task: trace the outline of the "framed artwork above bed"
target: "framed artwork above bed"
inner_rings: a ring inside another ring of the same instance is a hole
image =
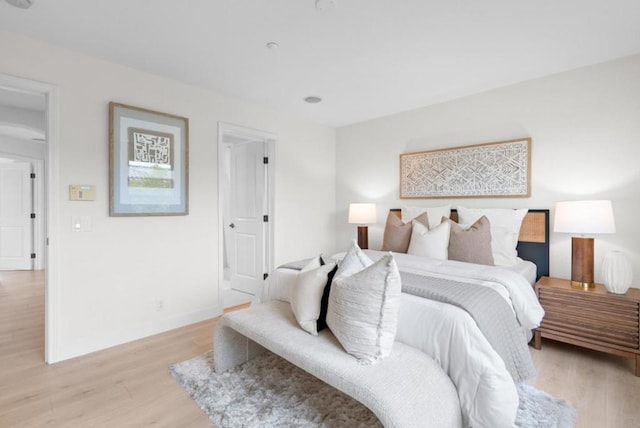
[[[530,197],[531,149],[531,138],[523,138],[517,140],[513,140],[428,151],[400,154],[400,199],[423,198],[505,197]]]

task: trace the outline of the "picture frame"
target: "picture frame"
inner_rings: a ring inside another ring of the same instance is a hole
[[[178,116],[114,102],[109,102],[109,191],[110,197],[109,216],[175,216],[188,214],[189,143],[188,118]]]
[[[472,198],[495,197],[529,197],[531,193],[530,181],[531,171],[531,138],[518,139],[420,152],[400,154],[400,199],[437,198]]]

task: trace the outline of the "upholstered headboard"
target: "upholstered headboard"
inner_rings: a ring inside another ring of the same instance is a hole
[[[537,267],[537,280],[542,276],[549,276],[549,209],[530,209],[525,216],[522,223],[517,248],[519,258],[533,262]],[[451,219],[458,222],[458,215],[456,209],[451,209]],[[389,210],[396,216],[401,217],[401,209],[396,208]]]

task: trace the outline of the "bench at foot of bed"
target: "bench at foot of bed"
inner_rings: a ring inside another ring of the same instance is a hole
[[[337,340],[328,329],[322,330],[317,338],[300,329],[287,302],[271,301],[226,314],[217,323],[214,340],[214,357],[215,371],[221,373],[247,361],[263,352],[265,348],[357,400],[372,410],[385,427],[462,427],[461,410],[456,390],[452,382],[436,362],[424,353],[412,347],[396,342],[390,356],[372,365],[362,365],[352,356],[346,353]]]

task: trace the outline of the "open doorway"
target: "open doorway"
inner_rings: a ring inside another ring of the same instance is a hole
[[[277,138],[274,134],[233,125],[219,123],[219,183],[220,255],[219,259],[220,273],[220,297],[225,308],[260,299],[264,280],[272,268],[273,248],[274,155]]]
[[[15,203],[26,204],[29,198],[30,222],[20,225],[11,225],[6,230],[5,243],[11,241],[12,245],[7,251],[12,254],[18,252],[16,248],[28,247],[30,256],[35,258],[27,265],[22,265],[26,269],[44,270],[43,280],[45,316],[44,337],[44,360],[49,364],[57,361],[57,300],[55,249],[55,213],[57,165],[56,161],[57,123],[57,88],[52,85],[0,73],[0,157],[4,159],[4,164],[14,166],[4,168],[5,175],[8,179],[6,189],[15,190],[11,183],[20,183],[20,193],[15,192],[5,201],[12,201],[9,211],[16,210]],[[28,172],[30,179],[26,184],[22,177]],[[31,236],[27,240],[23,233],[28,228]],[[13,171],[17,169],[21,170],[19,174]]]

